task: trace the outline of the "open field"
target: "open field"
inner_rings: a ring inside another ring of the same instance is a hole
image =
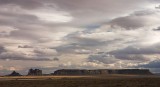
[[[160,77],[154,76],[145,76],[127,75],[109,75],[107,76],[30,76],[12,77],[0,77],[0,87],[159,87],[160,85]]]

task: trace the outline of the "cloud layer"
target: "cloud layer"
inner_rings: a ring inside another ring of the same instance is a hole
[[[24,73],[26,72],[24,70],[29,68],[34,67],[42,68],[49,71],[62,68],[93,68],[91,69],[100,68],[158,68],[158,63],[154,61],[159,61],[160,47],[159,43],[160,33],[160,24],[160,9],[158,9],[159,4],[159,0],[99,0],[81,0],[77,1],[73,0],[0,0],[0,67],[0,71],[5,72],[0,74],[4,74],[12,70],[18,70]]]

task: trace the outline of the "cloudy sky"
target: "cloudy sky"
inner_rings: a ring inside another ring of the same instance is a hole
[[[9,73],[14,70],[18,71],[25,74],[29,68],[39,68],[43,69],[45,73],[53,72],[54,70],[63,68],[68,69],[76,69],[74,68],[83,69],[110,69],[133,68],[149,68],[153,72],[160,72],[160,0],[0,0],[0,75]]]

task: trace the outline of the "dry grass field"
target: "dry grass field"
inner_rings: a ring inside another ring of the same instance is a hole
[[[111,75],[107,76],[30,76],[12,77],[0,77],[0,87],[160,87],[160,78],[155,76],[143,76],[125,75]]]

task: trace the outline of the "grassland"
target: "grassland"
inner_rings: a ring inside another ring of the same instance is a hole
[[[12,77],[0,77],[0,87],[160,87],[160,78],[155,76],[143,76],[125,75],[111,75],[107,76],[30,76]]]

